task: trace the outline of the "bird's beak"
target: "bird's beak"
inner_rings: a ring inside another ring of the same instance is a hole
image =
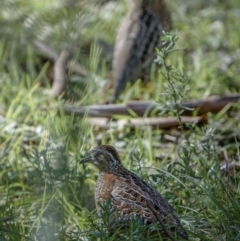
[[[82,164],[87,163],[91,163],[93,161],[91,157],[92,156],[88,156],[80,160],[81,165]]]

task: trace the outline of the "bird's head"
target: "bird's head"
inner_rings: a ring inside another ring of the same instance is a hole
[[[119,156],[116,150],[113,146],[107,145],[103,145],[93,148],[89,153],[89,155],[81,160],[80,163],[91,163],[97,167],[100,171],[106,172],[110,172],[121,166],[121,164]]]

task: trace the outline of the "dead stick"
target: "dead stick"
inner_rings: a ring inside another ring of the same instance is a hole
[[[99,105],[85,106],[81,107],[77,107],[66,105],[63,108],[66,114],[73,114],[77,116],[84,116],[87,112],[90,117],[103,117],[110,118],[116,115],[124,115],[131,116],[130,110],[138,116],[148,116],[153,114],[156,115],[161,112],[160,105],[154,101],[140,102],[130,102],[126,104],[117,104]],[[172,107],[175,108],[182,109],[183,111],[182,115],[191,115],[194,110],[196,110],[197,114],[200,115],[210,112],[216,113],[228,104],[233,103],[240,101],[240,92],[239,94],[226,96],[213,96],[209,97],[205,100],[195,100],[187,102],[183,102],[180,107]]]
[[[50,94],[55,97],[60,95],[61,93],[65,91],[66,85],[66,64],[70,55],[68,51],[66,50],[62,50],[61,54],[59,56],[56,61],[54,65],[54,79],[52,87]]]

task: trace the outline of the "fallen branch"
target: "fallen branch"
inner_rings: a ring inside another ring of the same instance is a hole
[[[226,106],[227,104],[232,103],[236,103],[240,101],[240,93],[237,94],[225,96],[210,96],[205,100],[199,100],[187,102],[183,102],[182,105],[183,107],[192,109],[196,110],[198,115],[205,114],[209,112],[213,113],[217,113],[218,112]],[[190,114],[193,112],[189,110],[184,110],[183,116],[184,115]]]
[[[159,104],[153,101],[141,102],[134,101],[136,102],[130,102],[126,104],[117,104],[99,105],[85,106],[81,107],[77,107],[66,105],[63,108],[66,114],[74,115],[79,116],[83,116],[87,114],[91,117],[102,117],[111,118],[115,115],[120,115],[133,116],[132,112],[137,116],[151,116],[159,114],[162,111]],[[209,112],[213,113],[217,113],[229,103],[235,103],[240,101],[240,93],[235,95],[223,96],[211,96],[204,100],[195,100],[187,102],[183,102],[180,107],[174,107],[180,109],[178,110],[183,110],[182,115],[192,115],[193,112],[198,115],[205,114]]]
[[[123,120],[118,120],[114,123],[117,123],[118,128],[121,129],[127,126],[134,128],[139,127],[147,126],[151,126],[154,129],[158,128],[161,129],[168,129],[177,128],[179,125],[179,121],[174,117],[159,117],[157,118],[132,118],[128,120],[122,119]],[[206,116],[202,116],[194,117],[183,116],[182,118],[181,116],[181,124],[186,125],[195,123],[199,125],[203,125],[207,123],[207,119]],[[104,129],[108,128],[111,123],[111,121],[107,118],[89,118],[89,120],[90,124],[94,126],[99,128]]]

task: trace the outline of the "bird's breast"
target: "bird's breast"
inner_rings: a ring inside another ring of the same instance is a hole
[[[95,192],[95,202],[97,207],[99,203],[102,203],[109,200],[111,196],[111,192],[112,192],[115,180],[115,178],[113,174],[109,173],[101,172],[99,175],[96,185]]]

